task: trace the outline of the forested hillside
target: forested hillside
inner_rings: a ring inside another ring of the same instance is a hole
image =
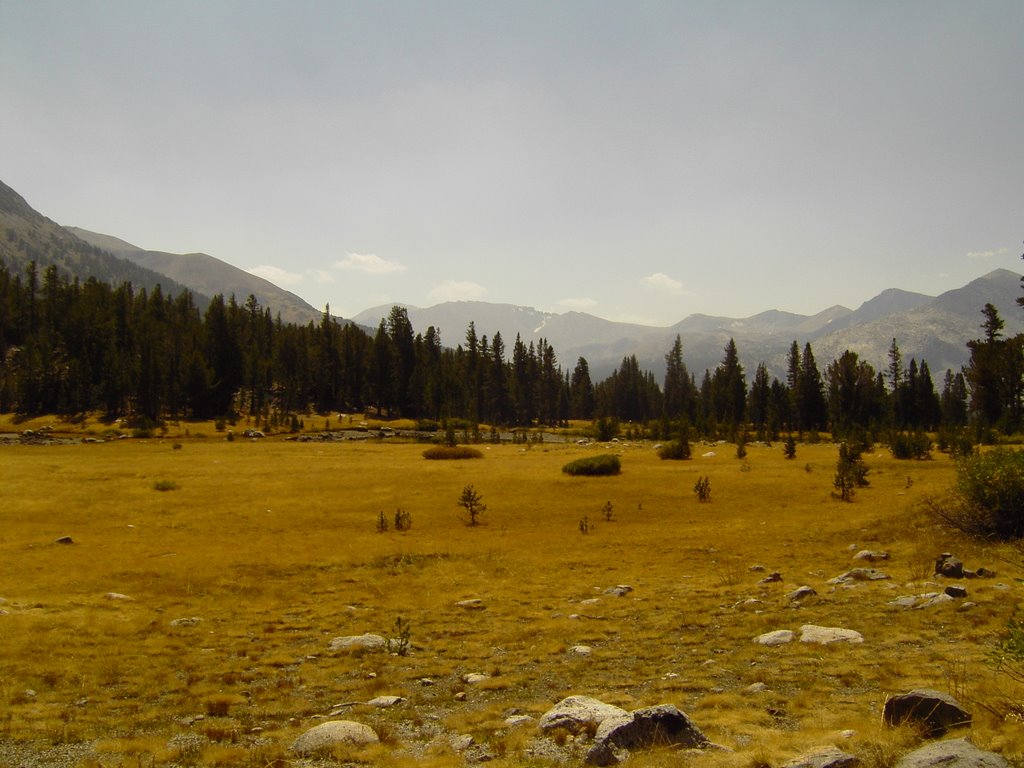
[[[404,309],[395,306],[373,335],[324,313],[319,323],[285,324],[251,296],[241,305],[218,294],[202,312],[191,293],[110,285],[95,278],[70,280],[51,264],[40,275],[33,261],[20,273],[0,266],[0,411],[72,414],[91,411],[158,422],[165,419],[225,417],[241,413],[269,419],[292,413],[372,410],[384,416],[437,420],[452,418],[507,426],[556,425],[571,419],[603,418],[630,424],[633,429],[665,438],[687,426],[703,435],[734,435],[745,428],[770,437],[782,430],[829,430],[839,435],[856,430],[925,429],[973,424],[1012,431],[1020,428],[1023,362],[1022,337],[1003,338],[1003,321],[991,304],[980,313],[982,337],[970,343],[971,362],[964,372],[945,371],[939,394],[927,361],[905,361],[894,338],[886,371],[877,371],[849,350],[820,369],[810,344],[791,343],[785,381],[770,376],[762,363],[748,380],[733,339],[726,344],[720,364],[698,379],[687,370],[680,337],[665,354],[666,374],[661,383],[628,355],[608,378],[593,383],[585,357],[563,366],[551,344],[479,334],[473,323],[454,347],[445,346],[435,328],[415,334]]]

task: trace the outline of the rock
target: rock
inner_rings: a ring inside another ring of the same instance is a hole
[[[949,728],[970,725],[972,716],[950,695],[931,689],[916,689],[906,694],[891,696],[886,700],[883,710],[883,723],[893,727],[908,723],[922,727],[926,736],[935,737],[945,734]]]
[[[297,738],[291,746],[291,751],[301,756],[307,756],[331,749],[335,745],[344,744],[356,746],[363,746],[379,742],[377,734],[367,725],[353,721],[342,720],[324,722],[308,730]]]
[[[193,627],[201,623],[202,619],[198,617],[183,617],[171,621],[169,626],[178,627]]]
[[[633,591],[633,587],[626,585],[617,585],[617,586],[606,589],[604,594],[614,595],[619,597],[623,597]]]
[[[577,645],[569,648],[569,654],[577,656],[582,656],[586,657],[592,654],[593,650],[590,646],[584,645]]]
[[[460,691],[455,693],[453,697],[455,701],[461,702],[465,702],[468,698],[466,693],[464,691]]]
[[[590,598],[579,601],[579,605],[590,606],[596,605],[600,603],[600,598]]]
[[[803,625],[800,630],[801,634],[800,641],[806,643],[813,643],[825,645],[842,642],[853,644],[863,643],[863,638],[860,633],[850,629],[826,627],[811,625]]]
[[[435,681],[433,679],[424,677],[419,680],[420,685],[426,687],[430,687],[435,685]]]
[[[754,642],[761,645],[772,647],[790,643],[795,639],[795,634],[789,630],[776,630],[758,636],[754,638]]]
[[[922,609],[929,608],[944,604],[953,602],[954,598],[950,595],[945,593],[931,595],[925,600],[919,604],[914,606],[917,609]]]
[[[374,698],[366,702],[367,705],[379,708],[388,708],[404,702],[407,700],[403,697],[391,695],[382,695]]]
[[[709,740],[690,719],[687,715],[673,705],[665,704],[636,710],[625,716],[606,719],[599,725],[594,737],[594,745],[588,753],[585,760],[586,764],[603,766],[614,765],[628,757],[631,751],[663,746],[679,746],[689,748],[702,748],[710,744]]]
[[[782,768],[851,768],[860,762],[858,758],[834,747],[825,747],[783,764]]]
[[[855,568],[828,581],[828,583],[837,585],[844,584],[854,581],[868,581],[885,580],[890,579],[890,576],[884,572],[873,568]]]
[[[777,583],[783,580],[781,573],[777,572],[773,572],[768,575],[764,577],[756,583],[761,584]]]
[[[750,685],[743,689],[744,692],[750,694],[757,694],[767,692],[769,689],[765,683],[761,682],[757,682]]]
[[[113,592],[109,592],[104,595],[105,599],[113,601],[131,601],[134,599],[129,596],[121,593]]]
[[[755,598],[749,598],[733,604],[733,608],[737,610],[750,610],[757,611],[764,607],[764,602]]]
[[[998,575],[996,572],[984,567],[980,567],[976,570],[976,574],[978,578],[994,578]]]
[[[883,551],[861,550],[853,556],[854,560],[871,562],[886,561],[890,559],[889,552]]]
[[[482,673],[469,673],[462,676],[462,681],[468,685],[474,685],[482,683],[490,679],[490,675]]]
[[[69,545],[74,543],[74,542],[71,536],[62,536],[57,538],[54,543],[64,545]]]
[[[804,585],[795,590],[787,595],[786,599],[791,602],[800,602],[817,595],[816,591],[809,586]]]
[[[482,599],[476,598],[458,601],[455,606],[469,610],[484,610],[486,607]]]
[[[958,585],[949,585],[944,589],[944,594],[956,599],[967,598],[967,590],[965,587]]]
[[[946,577],[958,579],[963,577],[964,567],[962,561],[955,557],[950,553],[941,553],[936,560],[935,573]]]
[[[560,728],[575,734],[589,727],[595,728],[608,718],[629,716],[628,712],[616,706],[610,705],[588,696],[575,695],[565,698],[541,716],[539,726],[542,731],[549,731]]]
[[[766,568],[764,565],[756,564],[749,567],[749,571],[754,572],[765,572]]]
[[[367,633],[359,636],[348,636],[336,637],[331,640],[328,648],[333,651],[383,650],[386,646],[386,640],[381,636],[374,634]]]
[[[536,722],[534,718],[528,715],[514,715],[505,719],[505,723],[509,728],[514,728],[531,725]]]
[[[1008,762],[997,754],[981,750],[965,739],[953,739],[932,743],[906,755],[896,763],[895,768],[1009,768]]]

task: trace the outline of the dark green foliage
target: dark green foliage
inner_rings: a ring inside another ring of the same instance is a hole
[[[930,437],[925,432],[893,432],[890,437],[890,449],[894,458],[903,460],[910,459],[922,460],[930,458],[930,454],[932,445]]]
[[[699,477],[694,486],[694,491],[697,496],[699,502],[706,503],[710,500],[711,487],[709,477],[703,476],[704,477]]]
[[[869,484],[866,478],[869,470],[861,458],[861,452],[858,446],[845,442],[840,445],[836,471],[833,482],[834,488],[833,497],[848,502],[853,500],[856,488],[864,487]]]
[[[661,445],[658,449],[658,455],[661,460],[687,460],[691,458],[691,448],[689,442],[684,439],[670,441]]]
[[[954,458],[961,458],[969,456],[974,452],[975,446],[974,440],[970,429],[952,427],[938,431],[938,447],[940,451],[947,452]]]
[[[409,622],[397,617],[392,629],[393,636],[386,641],[386,648],[387,652],[403,657],[408,655],[410,648],[411,628]]]
[[[615,438],[619,433],[619,424],[618,419],[601,416],[594,423],[595,439],[601,442],[608,442]]]
[[[607,476],[619,474],[621,470],[621,462],[617,456],[608,454],[580,458],[563,466],[562,471],[567,474],[575,476]]]
[[[796,455],[796,441],[792,435],[787,435],[784,445],[784,455],[786,459],[795,459]]]
[[[588,517],[584,516],[579,522],[578,527],[579,531],[584,535],[588,534],[590,529],[590,525]]]
[[[980,537],[1007,540],[1024,538],[1024,451],[998,448],[987,452],[972,454],[960,460],[957,467],[957,480],[954,492],[955,499],[948,505],[935,510],[946,522],[967,533]]]
[[[411,514],[400,508],[395,512],[394,523],[394,527],[396,531],[406,531],[411,529],[412,525],[412,521]]]
[[[376,529],[378,533],[386,533],[389,529],[389,522],[387,517],[383,511],[380,511],[377,518],[376,525]]]
[[[159,480],[154,482],[153,487],[156,491],[164,492],[178,490],[179,486],[175,481]]]
[[[748,436],[745,430],[737,439],[736,457],[741,460],[745,459],[747,455],[747,448]]]
[[[614,519],[614,512],[612,503],[608,500],[602,509],[602,513],[606,522],[612,522]]]
[[[457,446],[440,445],[430,447],[423,452],[423,458],[430,460],[448,460],[479,459],[483,458],[482,452],[478,449],[467,446]]]

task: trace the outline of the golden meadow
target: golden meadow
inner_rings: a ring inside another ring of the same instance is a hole
[[[955,464],[937,451],[929,461],[895,461],[882,445],[865,455],[871,483],[846,504],[830,496],[838,449],[831,443],[799,444],[795,460],[784,459],[782,445],[750,445],[742,462],[734,445],[694,445],[693,461],[660,461],[650,441],[600,446],[548,444],[482,446],[479,461],[425,461],[423,444],[386,441],[310,442],[226,440],[209,425],[188,425],[159,438],[73,445],[0,447],[0,642],[0,740],[38,746],[94,742],[90,765],[289,765],[288,744],[331,712],[372,725],[384,739],[380,746],[333,755],[341,761],[379,765],[462,765],[447,736],[468,733],[503,765],[548,764],[527,752],[536,729],[505,726],[510,711],[538,716],[568,694],[585,694],[628,708],[674,702],[723,750],[692,759],[695,766],[773,766],[821,744],[839,744],[871,766],[886,766],[918,740],[913,732],[883,728],[879,717],[886,695],[923,686],[953,692],[974,711],[973,741],[1018,761],[1024,750],[1023,727],[990,711],[1004,696],[1023,697],[985,658],[1020,602],[1020,547],[971,541],[930,519],[922,502],[943,496],[955,478]],[[965,582],[973,609],[950,605],[908,612],[888,605],[898,596],[942,590],[932,566],[939,552],[954,552],[969,566],[995,569],[999,577]],[[751,641],[758,634],[807,624],[844,627],[863,633],[862,645],[761,647]],[[389,637],[399,616],[411,628],[409,654],[331,652],[331,638],[370,632]],[[888,580],[835,587],[826,582],[856,565],[851,556],[860,548],[889,551]],[[560,468],[573,459],[605,452],[621,455],[622,474],[603,478],[569,477]],[[457,501],[471,483],[487,505],[476,528],[467,525]],[[410,530],[378,532],[378,517],[392,519],[399,508],[411,516]],[[819,597],[795,607],[784,596],[801,585],[813,586]],[[408,701],[384,711],[364,703],[386,693]],[[633,759],[643,765],[674,765],[672,754],[650,753]],[[710,480],[710,502],[700,504],[692,488],[702,475]],[[755,564],[782,574],[782,582],[762,584]],[[491,676],[481,685],[465,685],[461,676],[477,671]],[[603,594],[620,583],[634,587],[626,598]],[[456,602],[480,598],[486,608],[470,612]],[[589,658],[568,653],[579,643],[593,647]],[[0,432],[41,425],[6,421]]]

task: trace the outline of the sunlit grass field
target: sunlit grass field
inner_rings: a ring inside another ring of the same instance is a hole
[[[872,765],[886,765],[916,737],[884,729],[879,720],[885,696],[923,686],[953,692],[973,709],[973,741],[1019,761],[1024,745],[1021,724],[1003,722],[986,708],[1008,684],[986,664],[986,654],[1020,601],[1020,549],[969,541],[928,518],[921,502],[944,493],[954,480],[954,463],[937,451],[929,462],[894,461],[883,446],[866,455],[870,483],[848,504],[831,498],[837,450],[833,444],[798,445],[796,460],[784,460],[782,445],[751,445],[744,463],[733,445],[695,445],[691,462],[660,461],[651,443],[481,446],[482,460],[425,461],[422,444],[372,440],[340,443],[227,440],[210,430],[207,439],[178,436],[65,446],[0,446],[0,702],[0,739],[44,745],[95,742],[93,765],[295,765],[287,745],[330,713],[368,723],[384,738],[382,746],[338,757],[382,765],[462,765],[450,737],[469,734],[503,765],[547,764],[526,752],[537,730],[504,724],[510,712],[538,716],[568,694],[585,694],[628,708],[674,702],[724,751],[708,752],[695,766],[776,765],[820,744],[839,744]],[[897,596],[941,590],[946,584],[931,572],[940,552],[954,552],[969,566],[995,569],[998,578],[963,582],[974,605],[907,611],[889,605]],[[762,647],[751,642],[757,634],[808,624],[851,628],[865,636],[862,645]],[[332,652],[331,638],[368,632],[390,637],[399,616],[411,627],[409,654]],[[888,550],[887,580],[833,587],[827,581],[857,565],[851,558],[859,549]],[[619,453],[623,473],[607,478],[569,477],[560,470],[569,460],[602,452]],[[457,499],[471,483],[487,504],[477,527],[469,527]],[[411,515],[411,530],[378,532],[379,514],[392,521],[399,507]],[[801,585],[813,586],[819,597],[794,606],[784,596]],[[701,475],[711,480],[710,502],[700,504],[692,488]],[[388,710],[364,702],[388,693],[408,700]],[[637,764],[672,765],[670,756],[653,754]],[[482,599],[483,611],[458,607],[459,600]],[[625,598],[604,593],[618,584],[634,588]],[[478,671],[491,677],[470,686],[461,677]],[[576,644],[593,648],[587,658],[569,652]],[[775,570],[782,582],[757,583]]]

